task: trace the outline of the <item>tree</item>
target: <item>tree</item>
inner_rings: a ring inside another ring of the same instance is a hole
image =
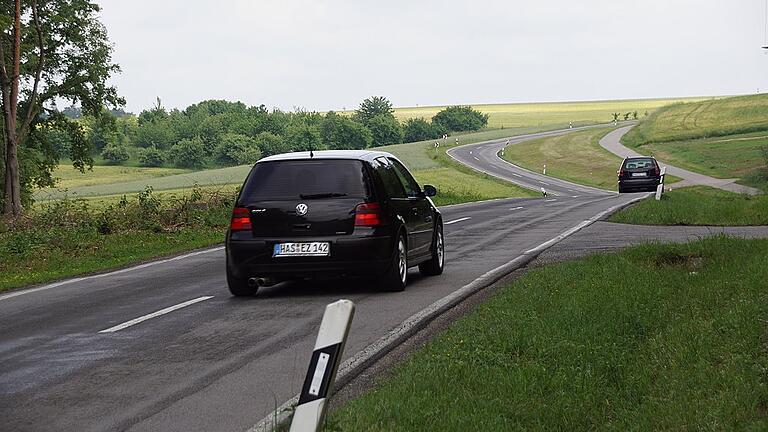
[[[222,136],[219,145],[216,147],[215,156],[216,161],[224,165],[237,165],[254,163],[261,158],[262,153],[254,139],[246,135],[231,133],[227,133]]]
[[[355,114],[355,119],[365,125],[376,116],[383,115],[393,116],[394,111],[391,102],[386,98],[382,96],[375,96],[363,100]]]
[[[320,134],[317,128],[300,122],[296,122],[287,128],[286,133],[285,140],[293,151],[320,150],[325,148],[322,143]]]
[[[331,111],[326,114],[320,129],[321,137],[324,144],[331,149],[363,149],[371,146],[373,139],[371,132],[367,127],[355,121]]]
[[[373,137],[373,146],[379,146],[402,143],[403,139],[403,133],[402,128],[397,120],[391,115],[381,114],[369,120],[368,125]]]
[[[85,119],[88,131],[87,134],[88,139],[93,149],[98,150],[105,148],[108,144],[113,144],[118,142],[119,133],[117,123],[117,118],[108,111],[110,110],[102,109],[96,116],[87,116]]]
[[[463,131],[475,131],[480,129],[487,125],[489,116],[478,111],[469,106],[449,106],[436,114],[432,119],[432,123],[452,132]]]
[[[101,153],[102,158],[109,163],[114,164],[120,164],[128,160],[130,156],[125,146],[121,144],[111,143],[104,147]]]
[[[433,124],[422,118],[409,118],[404,125],[404,142],[415,142],[438,138],[442,136],[445,132],[437,125]]]
[[[103,105],[119,106],[125,104],[114,89],[107,81],[120,67],[111,61],[112,49],[105,29],[98,19],[99,5],[88,0],[6,0],[0,6],[0,86],[2,101],[4,153],[3,164],[3,215],[7,218],[16,218],[22,213],[22,193],[29,194],[32,185],[54,184],[50,174],[55,165],[56,158],[41,129],[56,127],[69,133],[74,144],[69,147],[74,167],[81,170],[93,163],[83,130],[53,108],[56,102],[64,100],[81,106],[85,115],[99,113]]]
[[[638,113],[637,111],[633,111],[632,114],[633,119],[636,120],[638,119]]]
[[[284,153],[292,151],[290,145],[286,142],[282,136],[274,134],[270,132],[261,132],[254,137],[254,141],[261,151],[264,156],[267,156]]]
[[[199,168],[205,165],[207,154],[204,143],[200,138],[197,137],[192,139],[184,139],[172,146],[168,153],[170,160],[172,160],[176,166],[186,168]]]
[[[167,120],[155,120],[155,121],[140,123],[136,130],[135,145],[146,148],[154,146],[163,149],[169,149],[177,140],[176,135]]]

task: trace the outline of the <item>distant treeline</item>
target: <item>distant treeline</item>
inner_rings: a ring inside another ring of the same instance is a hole
[[[145,166],[172,166],[195,168],[253,163],[261,157],[279,153],[312,149],[360,149],[377,146],[434,139],[453,132],[479,130],[487,125],[488,115],[479,112],[468,106],[453,106],[445,108],[430,119],[408,119],[403,125],[394,117],[392,105],[386,98],[376,96],[364,100],[356,111],[352,114],[329,112],[324,114],[299,110],[290,112],[222,100],[208,100],[190,106],[183,110],[166,110],[158,99],[156,105],[134,116],[131,112],[102,110],[97,116],[81,116],[78,107],[68,107],[61,112],[71,118],[76,118],[85,130],[87,138],[95,156],[100,156],[105,163],[118,164],[130,163]],[[48,134],[57,154],[65,158],[69,151],[68,135],[51,129]]]

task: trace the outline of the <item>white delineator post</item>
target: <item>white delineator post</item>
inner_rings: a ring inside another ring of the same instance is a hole
[[[319,429],[325,415],[327,399],[331,396],[336,375],[354,314],[354,303],[348,300],[340,300],[327,306],[322,320],[309,366],[290,428],[290,432],[315,432]]]
[[[546,164],[544,164],[543,167],[543,175],[546,175]]]
[[[661,168],[660,177],[660,181],[656,191],[655,199],[658,201],[660,200],[663,193],[664,185],[664,179],[666,170],[666,166]]]

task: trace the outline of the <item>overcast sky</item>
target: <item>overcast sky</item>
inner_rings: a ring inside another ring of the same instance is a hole
[[[353,108],[370,95],[384,95],[397,106],[609,99],[754,93],[759,87],[768,90],[768,58],[760,47],[765,44],[765,0],[650,0],[629,2],[616,0],[552,1],[473,0],[469,1],[369,0],[330,1],[194,0],[96,0],[102,7],[102,19],[115,46],[114,57],[124,71],[113,80],[127,101],[127,109],[136,112],[149,107],[159,95],[164,106],[181,108],[204,99],[240,100],[249,105],[317,110]]]

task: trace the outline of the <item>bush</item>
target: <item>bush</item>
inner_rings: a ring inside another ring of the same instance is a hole
[[[261,158],[262,153],[254,139],[245,135],[230,133],[223,135],[215,151],[215,158],[218,163],[225,165],[235,165],[250,164],[254,163]]]
[[[172,146],[169,152],[169,157],[176,166],[186,168],[199,168],[205,165],[207,154],[203,142],[200,138],[196,137],[191,139],[185,139]]]
[[[149,167],[158,167],[162,166],[165,162],[166,158],[165,152],[153,146],[145,149],[139,149],[138,157],[138,161],[140,166]]]
[[[102,150],[101,155],[103,159],[111,164],[120,164],[128,160],[129,160],[130,156],[125,146],[118,144],[109,144]]]
[[[404,130],[404,142],[415,142],[439,138],[445,133],[442,128],[429,122],[422,118],[412,118],[407,120],[403,128]]]
[[[393,116],[385,114],[381,114],[372,118],[367,124],[373,136],[373,146],[379,146],[402,143],[403,139],[403,130],[399,123]]]
[[[451,132],[464,131],[475,131],[480,129],[487,125],[488,119],[488,115],[475,110],[469,106],[450,106],[437,113],[432,119],[432,123],[437,125]]]
[[[137,128],[135,141],[137,146],[147,148],[152,146],[162,149],[167,149],[175,142],[176,138],[175,133],[167,121],[156,121],[142,124]]]

